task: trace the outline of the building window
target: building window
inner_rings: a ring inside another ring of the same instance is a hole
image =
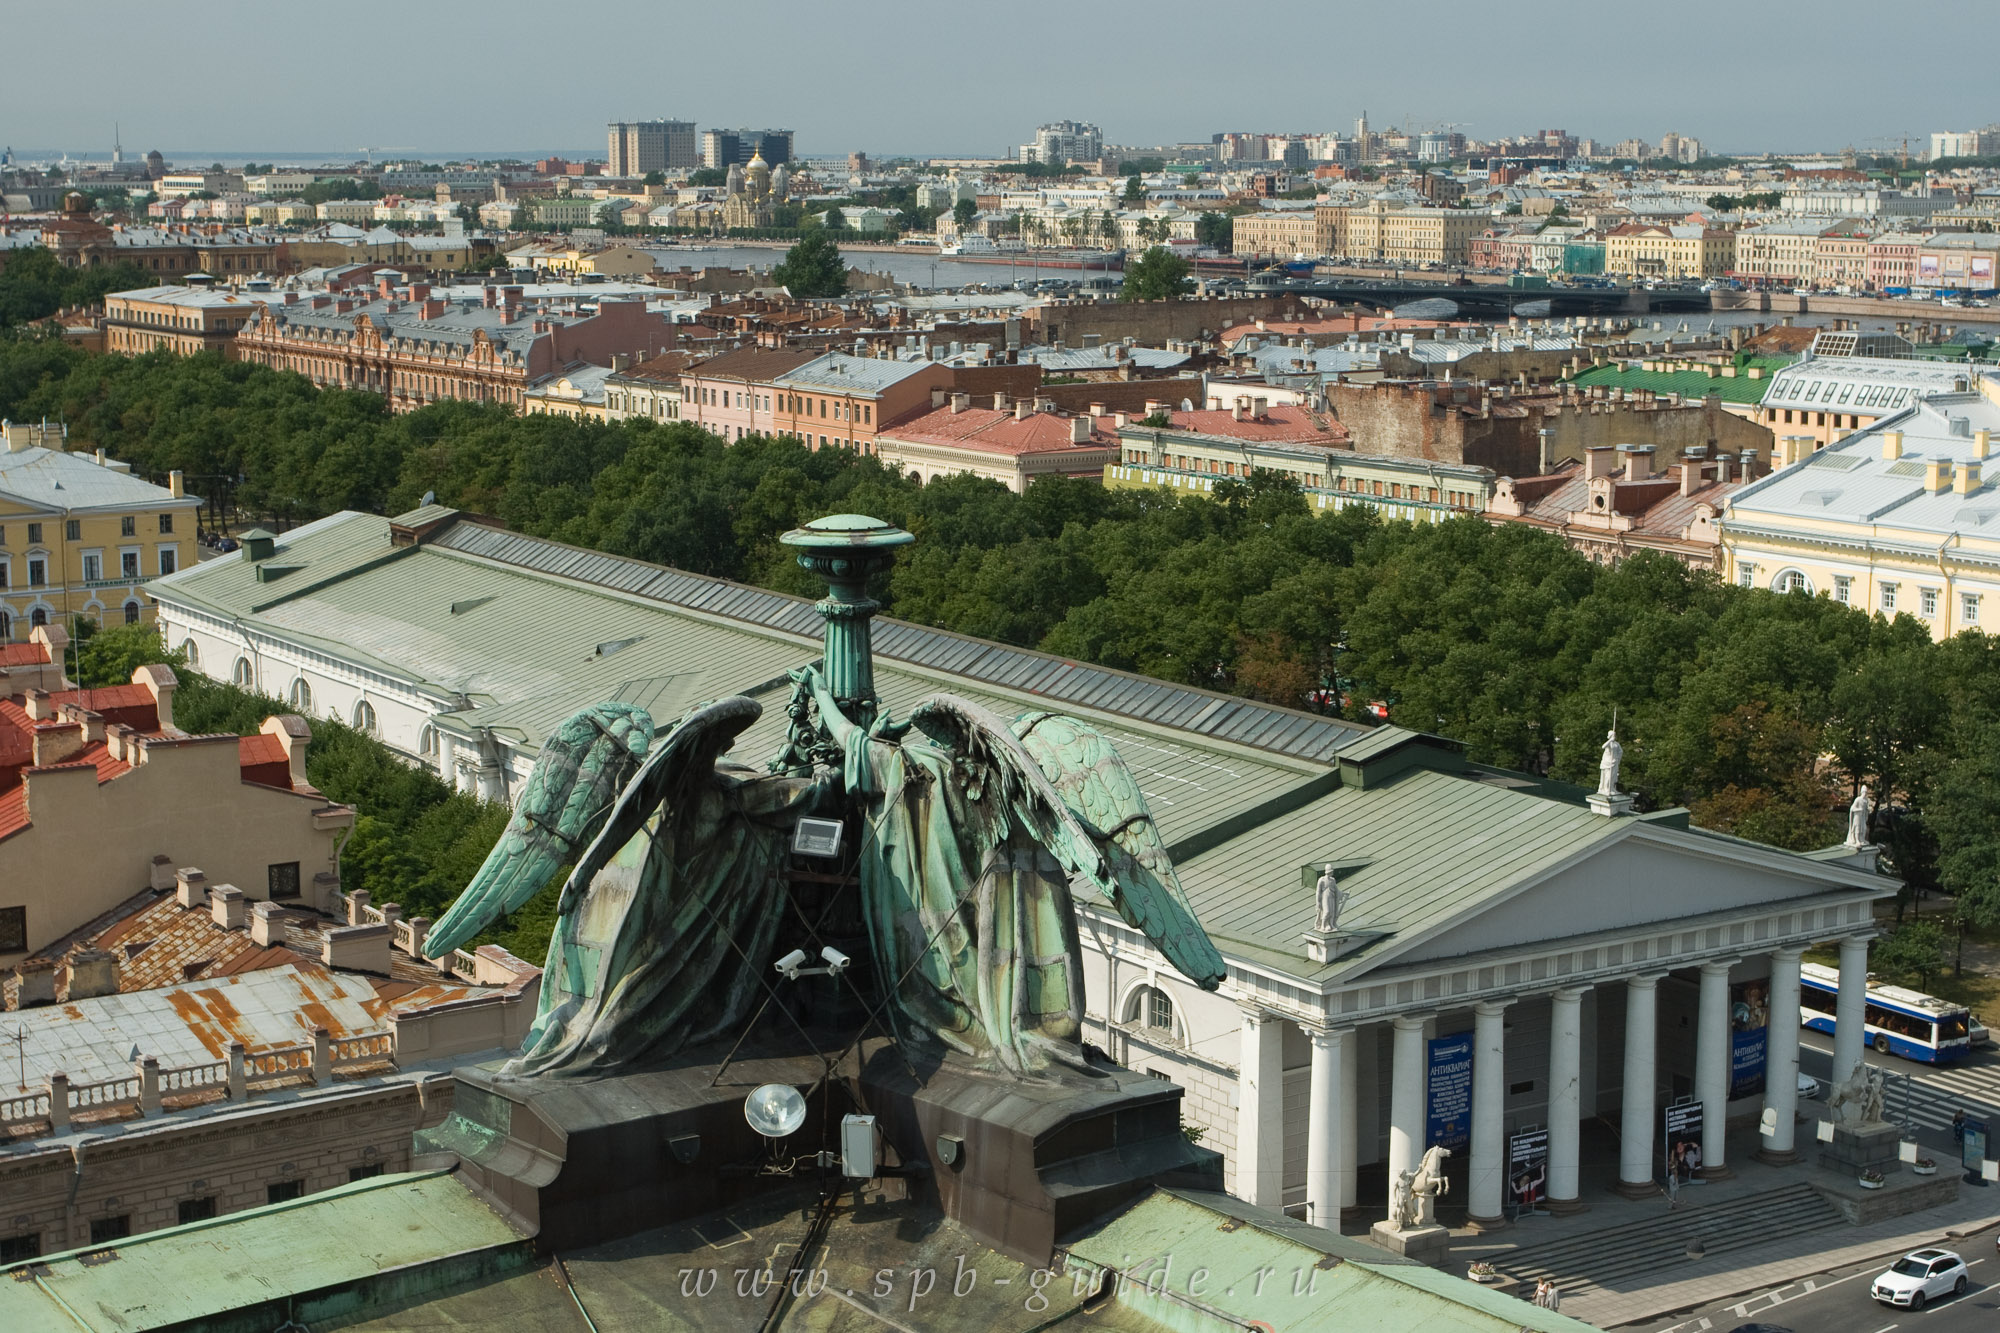
[[[375,734],[378,724],[377,713],[367,700],[357,701],[354,712],[353,723],[356,729],[371,735]]]
[[[36,522],[27,523],[28,536],[27,540],[29,545],[37,545],[43,541],[43,524]]]
[[[136,535],[136,517],[128,515],[120,518],[121,530],[121,536],[128,537]]]
[[[1885,612],[1892,612],[1896,610],[1897,592],[1898,585],[1893,583],[1886,583],[1881,586],[1880,599],[1880,609]]]
[[[272,900],[295,899],[301,895],[300,862],[294,862],[270,864],[267,868],[268,895]]]
[[[189,668],[199,668],[199,652],[197,644],[191,637],[182,641],[179,650]]]
[[[164,576],[177,572],[177,547],[171,546],[161,546],[158,551],[158,561],[159,573]]]
[[[267,1203],[274,1204],[297,1199],[303,1194],[303,1181],[297,1179],[270,1183],[267,1187]]]
[[[38,1231],[0,1237],[0,1265],[41,1257],[41,1236]]]
[[[141,618],[142,612],[141,605],[135,600],[128,600],[123,607],[123,624],[137,624]]]
[[[100,552],[85,552],[81,558],[82,578],[87,583],[102,581],[102,556]]]
[[[140,552],[136,549],[121,551],[121,577],[125,579],[136,579],[140,577]]]
[[[0,954],[25,951],[27,942],[25,906],[0,907]]]
[[[184,1225],[189,1223],[212,1219],[216,1216],[216,1199],[212,1196],[181,1200],[178,1204],[178,1223]]]
[[[1920,613],[1924,618],[1934,618],[1937,612],[1938,598],[1938,593],[1936,589],[1930,588],[1919,589]]]
[[[380,1162],[351,1167],[348,1173],[349,1182],[352,1183],[381,1176],[384,1172],[384,1165]]]
[[[1749,588],[1754,586],[1756,565],[1746,563],[1739,566],[1738,582],[1740,587]]]
[[[1810,595],[1812,591],[1809,581],[1802,572],[1795,570],[1786,570],[1781,572],[1773,581],[1773,590],[1783,593],[1802,593]]]
[[[1835,600],[1843,604],[1849,604],[1851,600],[1852,587],[1853,581],[1851,577],[1841,576],[1836,576],[1834,581],[1835,585],[1834,592]]]
[[[232,671],[232,683],[240,688],[249,689],[254,687],[255,679],[254,669],[251,663],[247,658],[239,657],[236,661]]]
[[[47,567],[46,560],[42,558],[29,558],[28,563],[28,582],[30,587],[39,587],[46,586],[47,580]]]
[[[288,697],[291,704],[303,712],[309,712],[312,706],[312,693],[310,684],[301,676],[294,680],[290,688]]]
[[[439,748],[438,732],[434,726],[426,725],[420,730],[419,743],[419,752],[422,757],[433,757],[437,755]]]
[[[39,606],[32,609],[30,613],[30,620],[31,628],[46,626],[48,622],[48,608]]]
[[[130,1214],[121,1214],[116,1216],[93,1219],[91,1223],[90,1237],[92,1245],[101,1245],[127,1238],[130,1234]]]
[[[80,520],[70,519],[65,521],[65,535],[67,541],[77,541],[81,539],[81,527]]]
[[[1967,625],[1974,625],[1978,623],[1980,598],[1979,594],[1965,593],[1961,595],[1961,621]]]
[[[11,615],[4,609],[0,609],[0,643],[11,642],[12,636]],[[5,585],[1,582],[0,587]]]

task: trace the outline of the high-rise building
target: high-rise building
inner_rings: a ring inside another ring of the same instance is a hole
[[[754,157],[762,157],[767,166],[774,167],[794,160],[794,131],[787,129],[712,129],[701,134],[700,164],[705,167],[726,169],[732,164],[746,164]]]
[[[608,175],[619,177],[642,176],[650,172],[692,168],[698,165],[695,123],[690,121],[657,120],[644,122],[613,122],[608,125]]]
[[[1037,129],[1033,143],[1022,145],[1022,160],[1046,163],[1095,161],[1103,155],[1102,131],[1094,124],[1065,120],[1042,125]]]

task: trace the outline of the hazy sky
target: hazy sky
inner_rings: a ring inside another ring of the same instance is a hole
[[[1952,68],[1941,35],[1990,31],[1996,0],[1940,0],[1908,9],[1874,0],[1676,0],[1430,0],[1426,3],[1232,0],[1111,5],[1080,0],[658,2],[515,0],[344,0],[332,5],[280,0],[102,1],[21,6],[6,23],[11,52],[0,88],[0,144],[92,156],[107,149],[117,120],[127,153],[407,150],[604,151],[606,120],[673,116],[708,126],[794,127],[800,154],[999,154],[1058,117],[1096,121],[1109,142],[1139,145],[1207,138],[1213,132],[1349,129],[1364,107],[1375,126],[1453,121],[1479,138],[1557,127],[1606,140],[1681,131],[1717,150],[1879,148],[1889,139],[2000,121],[2000,92],[1973,59]]]

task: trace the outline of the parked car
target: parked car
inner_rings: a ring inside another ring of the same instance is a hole
[[[1815,1099],[1820,1095],[1822,1088],[1818,1080],[1801,1072],[1797,1077],[1797,1096],[1802,1099]]]
[[[1955,1252],[1936,1249],[1921,1249],[1898,1260],[1872,1281],[1870,1294],[1878,1302],[1920,1311],[1928,1299],[1963,1294],[1969,1284],[1969,1274],[1963,1259]]]

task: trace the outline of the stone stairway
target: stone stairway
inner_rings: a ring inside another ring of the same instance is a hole
[[[1541,1277],[1551,1277],[1566,1298],[1598,1290],[1630,1289],[1632,1277],[1657,1280],[1688,1262],[1687,1245],[1699,1239],[1707,1257],[1788,1237],[1842,1228],[1848,1225],[1837,1208],[1809,1185],[1800,1183],[1769,1191],[1719,1200],[1712,1204],[1693,1203],[1684,1191],[1682,1207],[1669,1211],[1663,1198],[1657,1214],[1640,1221],[1517,1249],[1495,1257],[1495,1266],[1527,1294]],[[1524,1237],[1535,1223],[1531,1219],[1514,1227],[1515,1235]]]

